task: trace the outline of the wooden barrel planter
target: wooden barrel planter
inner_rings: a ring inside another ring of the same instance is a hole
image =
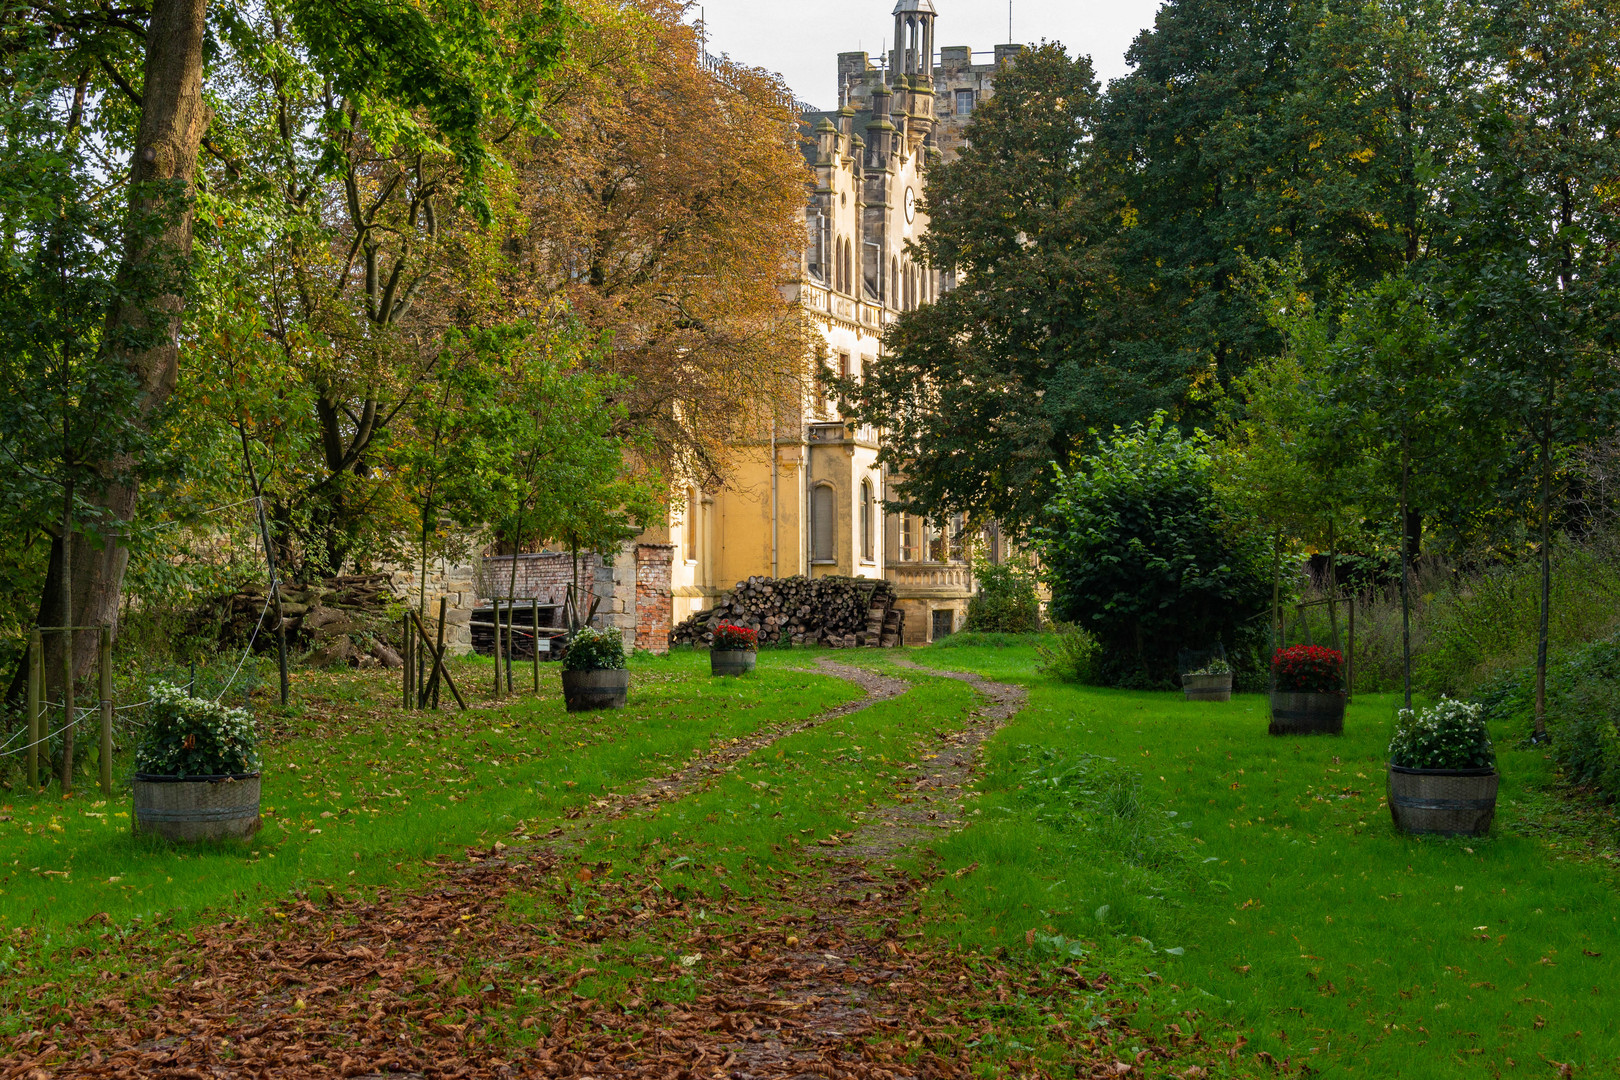
[[[628,669],[621,669],[562,671],[562,683],[566,708],[571,712],[625,707],[630,675]]]
[[[1478,836],[1487,833],[1493,819],[1497,800],[1499,776],[1495,769],[1447,770],[1421,770],[1390,765],[1388,775],[1388,799],[1392,818],[1397,828],[1408,833],[1453,836]]]
[[[251,837],[260,827],[260,798],[261,782],[259,773],[200,777],[178,777],[135,773],[133,785],[134,811],[133,828],[136,833],[150,833],[172,841],[187,843],[202,841]]]
[[[1182,681],[1185,699],[1191,701],[1229,701],[1232,693],[1232,674],[1228,672],[1223,674],[1182,675]]]
[[[752,672],[755,668],[757,660],[757,652],[750,650],[711,650],[711,676],[737,676]]]
[[[1342,735],[1346,700],[1344,693],[1303,693],[1272,691],[1271,696],[1271,718],[1269,732],[1274,735],[1320,734]]]

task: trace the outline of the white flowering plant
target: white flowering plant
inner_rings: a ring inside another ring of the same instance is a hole
[[[1197,669],[1186,672],[1185,676],[1208,676],[1229,675],[1233,673],[1233,669],[1225,659],[1215,657]]]
[[[257,732],[253,718],[246,710],[228,707],[214,701],[191,697],[184,688],[166,682],[149,687],[151,701],[145,734],[136,751],[136,772],[150,775],[183,777],[237,775],[257,772],[260,767]]]
[[[1495,764],[1494,751],[1480,704],[1443,697],[1437,704],[1418,711],[1403,709],[1397,713],[1396,732],[1389,746],[1390,764],[1404,768],[1435,770],[1457,770],[1493,768]]]
[[[626,668],[626,655],[620,629],[611,627],[602,629],[583,627],[575,633],[563,657],[563,667],[569,671],[614,670]]]

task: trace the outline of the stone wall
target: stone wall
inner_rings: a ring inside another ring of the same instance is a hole
[[[550,552],[516,555],[516,583],[512,578],[514,556],[468,556],[466,561],[430,559],[427,567],[424,622],[431,638],[435,634],[439,599],[446,599],[446,640],[453,656],[472,651],[470,620],[475,607],[488,605],[492,596],[562,604],[574,579],[574,560],[568,552]],[[582,552],[579,557],[579,584],[588,609],[591,597],[598,600],[594,625],[620,627],[628,645],[658,653],[667,652],[673,619],[671,577],[674,547],[668,544],[631,543],[619,552],[611,566],[596,553]],[[393,592],[415,607],[422,588],[419,564],[414,561],[387,566]]]
[[[477,601],[477,570],[473,562],[444,559],[429,559],[425,592],[426,600],[424,622],[430,637],[435,635],[440,597],[446,600],[445,638],[452,656],[464,654],[472,650],[470,623],[472,611]],[[414,607],[422,593],[422,582],[417,562],[388,566],[391,589]]]

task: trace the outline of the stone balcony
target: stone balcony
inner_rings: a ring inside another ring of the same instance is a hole
[[[900,598],[925,598],[956,599],[970,596],[974,591],[974,583],[970,568],[966,563],[890,563],[885,570],[885,576],[894,586]]]

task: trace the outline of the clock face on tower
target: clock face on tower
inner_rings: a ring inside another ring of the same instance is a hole
[[[907,187],[904,194],[904,210],[906,222],[910,223],[914,221],[916,197],[914,191],[911,187]]]

